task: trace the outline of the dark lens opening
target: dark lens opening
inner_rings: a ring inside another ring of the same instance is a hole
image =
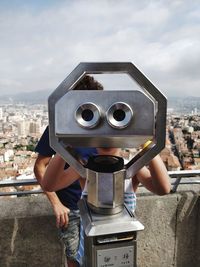
[[[86,110],[83,110],[81,115],[82,115],[83,120],[87,121],[91,121],[93,119],[94,115],[93,111],[89,109],[84,109]]]
[[[97,172],[106,173],[112,173],[123,169],[124,167],[124,162],[123,158],[115,156],[99,155],[97,156],[95,156],[89,157],[88,162],[86,166],[87,169],[93,170]]]
[[[118,163],[119,159],[117,157],[111,156],[103,156],[95,158],[95,163],[100,164],[106,164],[104,165],[114,164]]]
[[[114,111],[113,114],[113,118],[117,121],[123,121],[124,120],[126,115],[124,111],[122,109],[118,109]]]

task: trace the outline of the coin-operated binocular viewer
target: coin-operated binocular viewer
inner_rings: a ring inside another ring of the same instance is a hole
[[[131,178],[156,155],[165,147],[166,99],[154,85],[131,63],[80,63],[49,97],[49,117],[50,139],[51,146],[72,166],[78,171],[81,176],[87,178],[88,196],[82,199],[79,204],[84,231],[85,267],[101,267],[110,266],[117,267],[121,266],[128,267],[136,266],[136,240],[137,232],[145,228],[138,220],[130,209],[124,203],[124,181]],[[127,74],[135,82],[132,89],[108,90],[105,85],[103,90],[73,90],[85,75],[112,74],[123,74]],[[137,153],[125,165],[123,157],[112,155],[102,155],[90,157],[88,162],[78,161],[71,152],[71,147],[87,147],[137,149]]]

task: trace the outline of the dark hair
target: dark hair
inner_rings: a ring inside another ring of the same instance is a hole
[[[73,90],[103,90],[103,86],[91,76],[89,75],[87,75],[83,77],[74,88]]]

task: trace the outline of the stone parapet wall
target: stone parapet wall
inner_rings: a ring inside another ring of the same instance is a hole
[[[196,186],[195,191],[191,190],[191,185],[190,189],[184,186],[183,190],[175,194],[171,194],[163,197],[146,195],[138,197],[137,212],[137,216],[145,226],[145,230],[138,234],[138,267],[190,267],[188,266],[196,267],[200,266],[200,255],[199,251],[200,245],[200,201],[198,188]]]
[[[138,200],[136,214],[138,218],[145,226],[145,230],[138,233],[137,239],[138,247],[137,251],[138,267],[189,267],[187,266],[196,267],[200,266],[200,255],[199,251],[200,245],[200,199],[199,197],[200,187],[196,186],[181,186],[178,193],[161,197],[148,194],[147,192],[140,189],[138,193]],[[57,236],[57,230],[55,226],[55,218],[47,198],[43,195],[37,196],[0,199],[0,267],[60,267],[64,266],[63,248]]]

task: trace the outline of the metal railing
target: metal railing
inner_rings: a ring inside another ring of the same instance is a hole
[[[179,184],[200,184],[200,170],[181,170],[179,171],[168,171],[168,173],[171,178],[175,178],[174,182],[173,180],[172,182],[172,186],[171,193],[175,193],[177,191]]]
[[[38,194],[43,193],[42,189],[27,190],[23,190],[17,187],[25,186],[38,185],[39,185],[37,180],[35,178],[31,179],[11,179],[0,180],[0,188],[7,187],[12,187],[15,191],[4,192],[0,191],[0,196],[19,196],[31,194]]]
[[[20,179],[12,180],[10,179],[0,180],[0,188],[11,187],[13,187],[15,191],[9,192],[4,192],[0,191],[0,196],[15,196],[13,195],[19,196],[31,194],[38,194],[43,193],[42,189],[27,190],[23,190],[23,191],[19,188],[18,187],[22,186],[39,185],[37,180],[35,178],[31,179]],[[200,186],[200,170],[182,170],[180,171],[168,171],[169,176],[172,178],[171,183],[172,186],[171,193],[175,193],[177,190],[179,185],[199,184]]]

